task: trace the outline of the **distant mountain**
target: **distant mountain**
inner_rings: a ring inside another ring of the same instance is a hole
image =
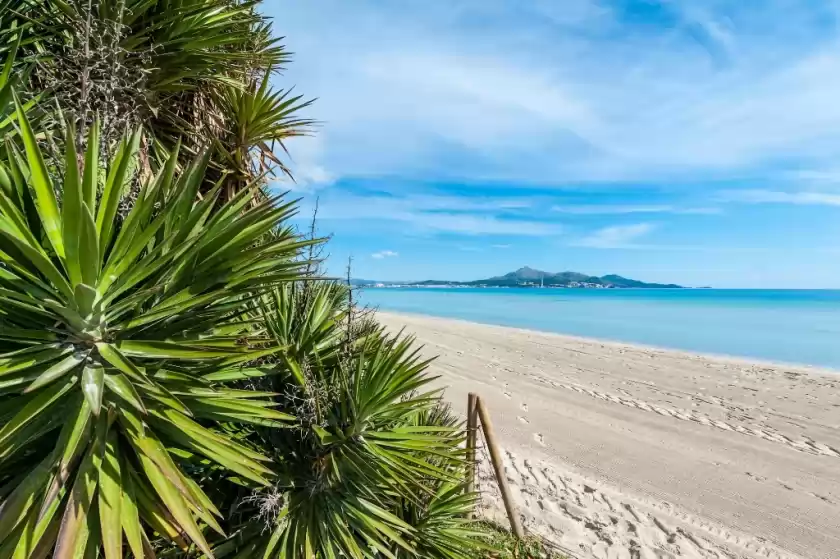
[[[598,277],[571,271],[555,273],[547,272],[531,268],[526,266],[504,275],[485,279],[466,282],[461,282],[442,280],[432,280],[401,282],[380,282],[369,280],[350,280],[354,285],[367,286],[380,286],[384,287],[399,285],[428,286],[471,286],[494,287],[537,287],[541,285],[548,287],[612,288],[683,288],[679,285],[669,284],[649,283],[627,278],[613,274]]]
[[[640,288],[682,288],[682,286],[674,284],[668,284],[648,283],[623,277],[618,275],[611,274],[611,275],[602,276],[600,279],[607,284],[619,287]]]
[[[543,285],[548,287],[552,286],[602,288],[679,288],[683,287],[675,284],[667,284],[649,283],[627,278],[613,274],[600,277],[569,271],[554,273],[534,269],[527,266],[504,275],[471,282],[467,282],[467,284],[479,286],[499,286],[522,287]]]

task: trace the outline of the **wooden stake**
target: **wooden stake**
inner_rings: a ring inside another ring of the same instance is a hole
[[[507,481],[499,447],[497,443],[493,426],[488,413],[481,398],[477,396],[476,401],[476,405],[483,429],[488,448],[489,448],[491,460],[500,489],[505,507],[514,535],[520,539],[524,538],[524,533],[516,506],[513,500]]]
[[[467,439],[466,443],[467,457],[467,480],[466,489],[467,493],[473,493],[475,485],[475,476],[477,433],[477,402],[478,396],[474,393],[469,393],[468,397],[467,416]]]

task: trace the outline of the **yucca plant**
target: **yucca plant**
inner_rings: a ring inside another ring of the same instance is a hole
[[[397,550],[397,557],[403,558],[416,557],[429,557],[439,559],[460,559],[471,557],[479,551],[492,551],[486,542],[488,534],[482,525],[471,520],[471,515],[477,505],[477,494],[466,492],[465,481],[467,464],[460,456],[443,453],[425,457],[436,467],[447,472],[449,476],[426,477],[419,481],[425,490],[421,499],[401,498],[396,514],[415,529],[411,539],[412,551]],[[462,427],[461,420],[452,414],[450,406],[440,401],[436,406],[423,411],[414,416],[412,423],[419,427],[432,425],[456,429]]]
[[[251,301],[285,281],[299,278],[301,241],[283,223],[294,211],[293,205],[273,199],[252,204],[247,188],[223,205],[217,205],[218,187],[202,198],[196,196],[208,165],[206,152],[181,172],[176,172],[177,150],[171,154],[159,173],[141,186],[136,202],[126,216],[119,215],[121,197],[137,178],[133,172],[140,133],[124,138],[112,159],[100,162],[95,125],[80,167],[72,134],[67,134],[65,164],[46,162],[28,120],[22,116],[18,122],[25,155],[8,141],[0,161],[0,501],[0,557],[95,557],[100,548],[107,559],[119,559],[129,551],[136,557],[149,557],[152,538],[166,538],[185,550],[195,548],[212,557],[205,533],[209,529],[220,532],[219,511],[189,472],[220,470],[239,484],[270,484],[269,459],[217,425],[251,424],[277,427],[294,419],[277,409],[266,393],[227,388],[224,383],[253,376],[245,364],[278,349],[252,332]]]
[[[271,35],[267,19],[256,10],[258,2],[251,0],[163,0],[150,2],[141,0],[0,0],[4,26],[0,31],[0,46],[20,30],[25,30],[26,52],[39,61],[40,68],[34,76],[41,86],[61,86],[52,93],[59,95],[78,93],[87,94],[91,104],[123,101],[123,96],[134,96],[133,108],[151,111],[140,115],[147,117],[162,111],[167,114],[182,107],[173,102],[181,92],[198,90],[203,83],[244,83],[250,69],[283,65],[288,59],[288,54]],[[87,85],[80,83],[81,75],[55,76],[56,71],[71,70],[86,74]],[[113,98],[94,98],[98,94],[112,94]]]
[[[295,376],[297,385],[303,384],[306,380],[303,369],[316,360],[322,363],[335,363],[347,337],[344,325],[348,317],[347,298],[349,287],[336,281],[311,280],[284,284],[277,287],[259,301],[260,318],[265,321],[267,329],[280,346],[286,348],[278,357],[286,361],[285,366]]]
[[[440,559],[463,559],[471,556],[478,551],[490,552],[493,548],[487,544],[487,534],[481,525],[470,519],[470,515],[475,510],[478,495],[466,493],[463,481],[465,474],[462,466],[448,471],[449,475],[458,481],[437,479],[427,481],[427,488],[432,494],[419,502],[407,499],[403,503],[403,507],[397,510],[397,514],[403,522],[412,526],[413,530],[409,539],[410,549],[401,548],[396,550],[395,556],[402,559],[418,557]]]
[[[292,172],[274,151],[279,148],[288,153],[284,142],[291,138],[306,135],[310,130],[314,122],[299,116],[300,112],[311,104],[312,100],[304,100],[302,95],[292,95],[291,91],[271,91],[270,84],[272,75],[270,69],[258,80],[254,79],[245,87],[229,86],[223,87],[217,105],[224,129],[220,131],[215,144],[219,166],[230,174],[226,181],[229,196],[236,192],[254,176],[279,171],[292,179]]]
[[[464,438],[461,426],[436,412],[440,403],[439,392],[427,387],[434,378],[427,374],[428,361],[421,359],[412,339],[388,335],[379,328],[360,331],[353,326],[347,300],[348,287],[337,283],[308,281],[282,285],[261,301],[268,330],[284,350],[258,388],[275,392],[278,409],[295,417],[290,429],[254,428],[262,448],[272,449],[277,476],[273,486],[235,504],[230,537],[218,550],[229,556],[295,559],[302,557],[392,558],[401,557],[451,558],[480,546],[481,534],[472,529],[466,515],[475,496],[463,494],[464,454],[459,445]]]
[[[0,72],[0,137],[15,134],[14,123],[15,108],[13,102],[13,96],[16,88],[22,80],[25,80],[31,70],[31,66],[18,67],[16,59],[22,36],[22,32],[12,33],[8,37],[11,41],[6,49],[5,61]],[[23,105],[23,110],[28,111],[35,105],[40,95],[36,95]]]
[[[7,55],[0,76],[0,134],[4,134],[11,127],[13,110],[11,110],[12,104],[13,89],[15,77],[12,73],[15,60],[15,52],[14,50]]]
[[[283,140],[307,133],[312,122],[297,115],[310,103],[286,91],[272,92],[269,84],[272,73],[290,60],[289,52],[271,34],[269,20],[259,11],[259,0],[0,0],[0,54],[23,36],[22,50],[34,69],[31,78],[22,79],[27,95],[43,94],[51,103],[42,105],[49,124],[57,129],[56,106],[66,118],[86,126],[96,114],[101,116],[103,147],[109,149],[126,128],[143,127],[145,140],[141,148],[145,172],[149,172],[156,151],[170,152],[177,142],[183,142],[182,164],[193,158],[201,147],[215,139],[210,174],[201,191],[209,190],[221,175],[227,175],[227,184],[219,198],[224,201],[271,167],[291,173],[273,147],[284,149]]]

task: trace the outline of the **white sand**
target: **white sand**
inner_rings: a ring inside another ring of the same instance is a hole
[[[775,558],[840,559],[840,374],[808,368],[755,363],[436,318],[378,313],[383,324],[415,333],[426,354],[441,356],[432,366],[455,409],[464,413],[468,391],[476,391],[488,406],[506,455],[507,473],[527,528],[550,538],[576,558]],[[482,464],[480,479],[489,513],[498,515],[501,508],[487,464]]]

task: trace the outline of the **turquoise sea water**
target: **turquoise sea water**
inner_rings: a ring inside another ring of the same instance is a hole
[[[755,358],[782,363],[797,363],[829,367],[840,370],[840,290],[732,290],[710,289],[693,290],[645,289],[604,290],[588,289],[401,288],[369,289],[361,291],[361,301],[382,310],[455,318],[479,322],[700,352]]]

